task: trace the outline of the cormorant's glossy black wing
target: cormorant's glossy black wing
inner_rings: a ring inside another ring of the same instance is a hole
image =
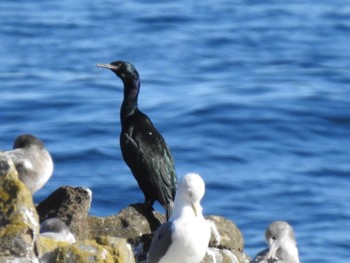
[[[151,201],[158,200],[163,206],[172,202],[175,194],[177,179],[173,160],[169,150],[163,138],[155,128],[149,118],[138,110],[134,114],[127,119],[124,124],[124,128],[121,134],[120,141],[124,160],[128,164],[145,195],[146,199]]]

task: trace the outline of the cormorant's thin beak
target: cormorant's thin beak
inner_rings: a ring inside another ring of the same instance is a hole
[[[116,70],[120,67],[110,64],[102,64],[98,63],[97,66],[103,68],[107,68],[112,70]]]
[[[192,203],[191,206],[193,210],[196,217],[197,217],[197,213],[198,213],[196,205]]]

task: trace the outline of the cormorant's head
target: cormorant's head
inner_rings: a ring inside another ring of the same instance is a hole
[[[18,136],[15,141],[13,147],[13,149],[30,147],[32,145],[36,145],[42,148],[44,147],[42,142],[37,138],[34,136],[30,134],[25,134]]]
[[[139,75],[135,67],[130,63],[122,61],[116,61],[109,64],[97,64],[98,67],[107,68],[111,70],[119,77],[124,81],[126,81],[135,80],[139,78]]]

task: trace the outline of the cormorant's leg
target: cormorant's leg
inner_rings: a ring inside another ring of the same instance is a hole
[[[154,210],[153,205],[154,201],[148,200],[144,200],[146,201],[142,204],[146,207],[144,208],[153,212]]]

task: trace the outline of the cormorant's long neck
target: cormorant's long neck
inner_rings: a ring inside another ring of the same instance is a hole
[[[127,80],[123,81],[124,85],[124,99],[121,108],[120,116],[122,123],[125,118],[126,118],[133,113],[138,106],[138,97],[140,86],[140,81],[139,79],[135,79],[133,80]]]

